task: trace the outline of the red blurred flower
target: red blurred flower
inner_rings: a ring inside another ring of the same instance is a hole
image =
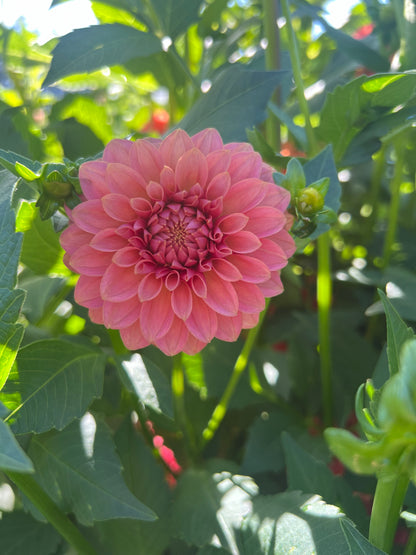
[[[246,143],[224,143],[216,130],[207,129],[190,138],[183,130],[177,130],[164,139],[113,140],[105,148],[102,159],[86,162],[80,166],[80,182],[86,200],[69,212],[71,223],[61,236],[61,244],[66,251],[65,260],[68,267],[81,274],[75,289],[75,301],[89,309],[90,318],[95,322],[120,331],[122,339],[127,348],[134,350],[153,344],[170,356],[181,351],[191,354],[197,353],[215,337],[227,341],[236,341],[241,329],[255,326],[266,299],[283,291],[279,273],[295,250],[295,244],[288,231],[292,221],[286,210],[290,199],[286,190],[274,184],[271,167],[263,163],[261,157]]]
[[[144,126],[141,131],[144,133],[150,133],[155,132],[162,136],[168,129],[170,121],[170,116],[168,112],[162,108],[156,108],[153,112],[151,118]]]

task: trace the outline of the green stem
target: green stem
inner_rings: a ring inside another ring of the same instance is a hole
[[[396,158],[395,168],[393,178],[391,184],[391,196],[388,220],[388,226],[385,238],[382,260],[382,266],[386,267],[389,263],[392,253],[397,230],[400,204],[400,187],[402,182],[404,158],[405,156],[405,145],[403,141],[398,141],[395,148]]]
[[[318,311],[319,333],[319,342],[320,364],[322,391],[323,413],[323,419],[326,426],[332,425],[332,368],[331,357],[330,334],[330,316],[332,297],[332,287],[331,270],[330,247],[331,247],[329,234],[326,232],[318,237],[317,244],[318,265],[317,280],[317,299]]]
[[[79,555],[98,555],[96,551],[80,532],[77,528],[43,490],[34,479],[32,476],[13,472],[6,472],[10,479],[36,507],[46,518],[49,522],[74,549]]]
[[[318,257],[317,280],[317,295],[319,330],[320,359],[324,421],[326,425],[332,425],[332,368],[330,346],[330,314],[332,298],[331,263],[331,245],[328,232],[318,237],[317,244]],[[282,11],[286,21],[289,49],[298,102],[305,121],[305,129],[308,141],[308,152],[312,156],[317,154],[319,147],[311,121],[308,104],[305,98],[298,44],[292,23],[288,4],[288,0],[281,0]]]
[[[265,53],[265,61],[266,69],[270,71],[277,70],[280,66],[279,43],[279,37],[278,33],[277,20],[279,16],[279,5],[278,0],[263,0],[263,22],[265,38],[267,39],[267,47]],[[265,133],[268,142],[276,152],[280,150],[280,121],[269,111],[265,124]],[[272,102],[279,106],[279,96],[278,89],[275,90],[271,98]]]
[[[415,555],[416,551],[416,529],[414,528],[413,528],[409,536],[409,538],[403,553],[403,555]]]
[[[256,340],[269,305],[270,299],[267,299],[265,310],[261,313],[257,326],[249,331],[243,348],[235,363],[231,377],[219,402],[215,408],[209,421],[202,434],[202,446],[205,446],[213,437],[220,425],[228,409],[229,403],[241,376],[248,365],[250,355]]]
[[[368,218],[366,226],[364,238],[365,244],[369,244],[373,235],[374,227],[377,218],[380,199],[380,192],[383,174],[385,170],[385,160],[386,146],[383,144],[374,160],[373,170],[371,178],[371,184],[368,201],[372,209],[371,215]]]
[[[185,383],[184,372],[182,362],[182,354],[180,353],[173,357],[172,382],[172,389],[174,404],[175,418],[187,443],[187,447],[192,459],[194,458],[196,451],[196,445],[193,431],[188,421],[186,413],[185,402]]]
[[[409,483],[409,478],[405,475],[390,475],[378,478],[374,500],[370,522],[369,539],[372,544],[387,553],[390,553],[392,546],[403,502]]]
[[[305,127],[309,148],[309,154],[314,155],[318,153],[319,148],[311,122],[309,109],[304,90],[304,85],[301,73],[301,64],[297,39],[292,25],[290,12],[288,2],[288,0],[281,0],[281,6],[283,15],[286,21],[288,43],[293,75],[296,87],[296,92],[300,109],[305,121]]]

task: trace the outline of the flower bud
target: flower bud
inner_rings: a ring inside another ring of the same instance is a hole
[[[324,198],[322,194],[318,191],[311,187],[303,189],[297,199],[297,207],[300,213],[304,215],[308,215],[316,213],[320,211],[324,206]]]
[[[72,187],[70,183],[58,181],[43,182],[43,188],[48,197],[54,199],[59,200],[64,199],[72,195]]]

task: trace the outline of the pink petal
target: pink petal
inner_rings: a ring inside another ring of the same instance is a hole
[[[232,155],[231,162],[228,171],[231,177],[233,185],[239,181],[249,178],[259,178],[262,167],[262,157],[256,152],[237,152]]]
[[[250,218],[245,229],[255,234],[259,237],[267,237],[283,229],[286,222],[286,217],[281,211],[271,207],[265,206],[259,206],[246,212],[246,215]]]
[[[126,196],[121,194],[112,193],[102,197],[103,207],[107,214],[113,218],[124,222],[128,222],[133,221],[137,218],[137,214],[130,204],[129,200]]]
[[[118,163],[111,163],[107,165],[106,180],[110,192],[124,195],[130,198],[143,197],[147,198],[145,187],[146,187],[146,182],[143,176],[132,168]]]
[[[106,146],[103,153],[103,159],[107,162],[113,162],[120,163],[125,165],[129,165],[129,154],[133,144],[131,141],[123,139],[112,139]]]
[[[269,181],[267,182],[273,183],[273,174],[276,170],[267,164],[263,163],[262,166],[260,177],[263,181]]]
[[[192,305],[192,311],[185,323],[188,329],[194,337],[206,344],[212,340],[216,333],[217,329],[217,315],[203,300],[193,294]]]
[[[113,262],[121,267],[129,267],[134,265],[138,263],[139,257],[139,253],[136,247],[127,246],[116,252],[113,257]]]
[[[92,322],[97,323],[95,324],[103,325],[102,307],[99,307],[95,308],[90,308],[88,311],[89,318],[90,318]]]
[[[209,183],[206,192],[206,197],[211,200],[224,196],[228,191],[230,187],[231,183],[230,175],[226,172],[223,172],[216,175]]]
[[[287,255],[279,245],[269,239],[261,239],[262,247],[250,256],[252,256],[259,259],[265,263],[267,267],[271,270],[279,270],[287,265]]]
[[[264,199],[265,193],[265,187],[264,182],[254,178],[252,179],[247,179],[239,182],[231,187],[229,191],[224,198],[224,203],[223,214],[227,214],[244,212],[253,208],[259,204]]]
[[[151,210],[152,210],[152,205],[149,201],[149,200],[142,198],[138,197],[140,198],[135,198],[131,199],[130,203],[135,212],[141,216],[147,216],[149,215]]]
[[[85,196],[89,200],[102,198],[101,196],[108,193],[109,191],[105,178],[107,163],[100,160],[90,161],[81,164],[79,170],[79,176],[81,188]]]
[[[102,276],[107,269],[111,262],[112,257],[112,253],[97,251],[88,245],[84,245],[77,250],[71,257],[70,261],[72,266],[78,273],[90,276]]]
[[[72,212],[72,220],[83,230],[94,234],[104,229],[117,227],[119,223],[108,215],[104,210],[101,201],[97,199],[83,202],[75,207]]]
[[[228,261],[235,265],[240,271],[243,277],[243,280],[253,283],[260,283],[270,279],[270,272],[266,265],[262,261],[250,256],[242,254],[234,254],[227,257]]]
[[[250,153],[254,151],[253,147],[249,143],[233,142],[232,143],[228,143],[224,145],[224,148],[229,151],[233,153],[240,152],[246,152]]]
[[[103,299],[118,302],[126,300],[136,296],[140,279],[134,272],[133,268],[124,268],[112,263],[107,269],[102,279],[101,286],[101,294]]]
[[[165,196],[165,190],[159,183],[152,181],[146,186],[146,191],[148,195],[151,199],[156,201],[160,200],[164,200]]]
[[[170,167],[165,165],[161,172],[160,177],[160,185],[167,191],[173,193],[177,191],[175,180],[175,174],[174,170]]]
[[[205,298],[207,294],[207,286],[204,278],[198,274],[196,274],[191,278],[190,283],[192,289],[194,293],[198,296],[202,298]]]
[[[295,252],[297,247],[292,236],[285,230],[281,230],[276,234],[268,238],[275,242],[283,249],[289,259]]]
[[[107,328],[116,329],[120,329],[128,327],[138,320],[140,314],[141,306],[138,301],[132,301],[132,299],[128,299],[128,300],[120,302],[104,301],[103,306],[103,316],[104,324]]]
[[[189,333],[186,327],[182,321],[178,318],[174,317],[170,328],[168,332],[163,337],[156,339],[155,344],[158,348],[168,356],[172,356],[177,354],[181,352],[185,346],[189,337]]]
[[[208,182],[210,182],[217,174],[222,173],[227,171],[230,164],[231,158],[231,152],[224,150],[219,150],[214,152],[210,152],[206,157],[207,162],[208,166]]]
[[[205,156],[196,148],[192,148],[192,149],[184,153],[178,161],[175,171],[175,181],[179,190],[188,190],[198,182],[203,188],[206,184],[208,173],[208,168]]]
[[[258,313],[265,309],[265,301],[264,296],[257,285],[250,283],[240,281],[234,284],[239,300],[239,310],[246,313]]]
[[[170,134],[165,138],[160,146],[160,152],[163,158],[164,164],[168,166],[174,171],[181,156],[194,147],[194,145],[191,139],[186,132],[180,129],[178,129]]]
[[[162,278],[156,278],[152,273],[145,275],[141,281],[139,286],[138,291],[139,298],[142,302],[151,300],[158,296],[161,290],[162,286]]]
[[[216,335],[217,338],[224,341],[233,342],[237,340],[241,332],[242,326],[242,316],[240,311],[236,316],[232,317],[228,317],[217,314],[218,322],[218,327]]]
[[[91,239],[93,235],[84,231],[74,224],[70,224],[60,235],[60,243],[63,249],[69,254],[71,254],[75,251],[81,246],[89,244]]]
[[[272,206],[284,212],[287,208],[291,199],[289,191],[281,187],[274,184],[266,184],[266,194],[263,205]]]
[[[219,222],[219,226],[222,232],[226,234],[230,234],[238,232],[242,230],[245,226],[248,221],[248,217],[244,214],[240,213],[235,213],[224,217]]]
[[[191,334],[189,334],[186,342],[182,350],[185,353],[190,355],[194,355],[200,352],[206,345],[206,343],[201,341],[196,338]]]
[[[117,234],[115,229],[106,229],[99,232],[91,239],[90,244],[95,249],[100,251],[109,252],[113,252],[117,251],[121,249],[127,245],[126,239]]]
[[[140,325],[139,320],[136,321],[136,322],[129,326],[120,330],[120,335],[123,342],[127,349],[131,350],[135,350],[143,348],[149,345],[149,341],[143,336]]]
[[[228,260],[224,259],[212,259],[212,265],[215,271],[219,277],[227,281],[235,282],[242,279],[242,276],[239,270],[232,264]]]
[[[82,306],[89,308],[97,308],[101,307],[103,302],[100,293],[100,287],[101,277],[95,277],[82,275],[79,278],[75,287],[74,294],[75,301]]]
[[[159,182],[160,173],[163,167],[163,158],[157,147],[149,141],[145,139],[139,139],[134,143],[134,147],[131,151],[130,156],[130,160],[131,166],[143,176],[145,182],[154,181]],[[139,195],[131,195],[134,196],[141,196]]]
[[[248,231],[243,230],[234,234],[230,235],[225,238],[225,244],[231,249],[235,252],[240,253],[249,253],[254,251],[258,249],[261,245],[260,239],[254,234]]]
[[[271,278],[263,283],[258,284],[259,288],[265,297],[272,297],[278,295],[282,293],[284,288],[280,276],[280,272],[276,271],[271,273]]]
[[[242,313],[242,328],[245,329],[250,329],[254,327],[258,324],[259,318],[259,313],[252,313],[254,314],[246,313]]]
[[[172,291],[171,302],[172,308],[176,315],[182,320],[186,320],[189,316],[192,310],[192,295],[191,290],[189,286],[185,281],[181,281],[177,287]]]
[[[238,311],[238,297],[231,283],[223,280],[213,271],[204,273],[204,275],[207,287],[207,295],[204,299],[205,303],[216,312],[228,316],[235,316]]]
[[[166,288],[170,291],[174,291],[179,285],[181,281],[179,272],[175,270],[169,272],[165,279],[165,284]]]
[[[223,143],[220,135],[216,129],[212,128],[208,128],[201,131],[192,137],[193,145],[206,155],[213,151],[219,150],[223,148]]]
[[[163,286],[158,296],[151,300],[144,303],[143,302],[141,316],[141,325],[144,335],[152,342],[159,338],[164,336],[170,329],[174,316],[171,306],[171,293]]]

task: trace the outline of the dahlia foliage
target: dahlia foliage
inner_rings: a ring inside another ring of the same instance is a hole
[[[119,329],[125,346],[133,350],[153,344],[169,355],[183,351],[189,354],[197,353],[215,337],[227,341],[235,341],[243,328],[254,328],[265,305],[265,298],[280,294],[283,289],[280,273],[295,250],[295,244],[289,233],[291,218],[287,211],[291,195],[273,182],[273,171],[247,143],[224,143],[216,129],[206,129],[191,137],[183,130],[176,130],[165,139],[113,140],[105,148],[102,159],[85,162],[80,168],[80,182],[85,199],[69,213],[71,224],[61,235],[61,243],[66,252],[65,263],[80,276],[75,291],[75,301],[89,309],[90,319],[109,328]]]

